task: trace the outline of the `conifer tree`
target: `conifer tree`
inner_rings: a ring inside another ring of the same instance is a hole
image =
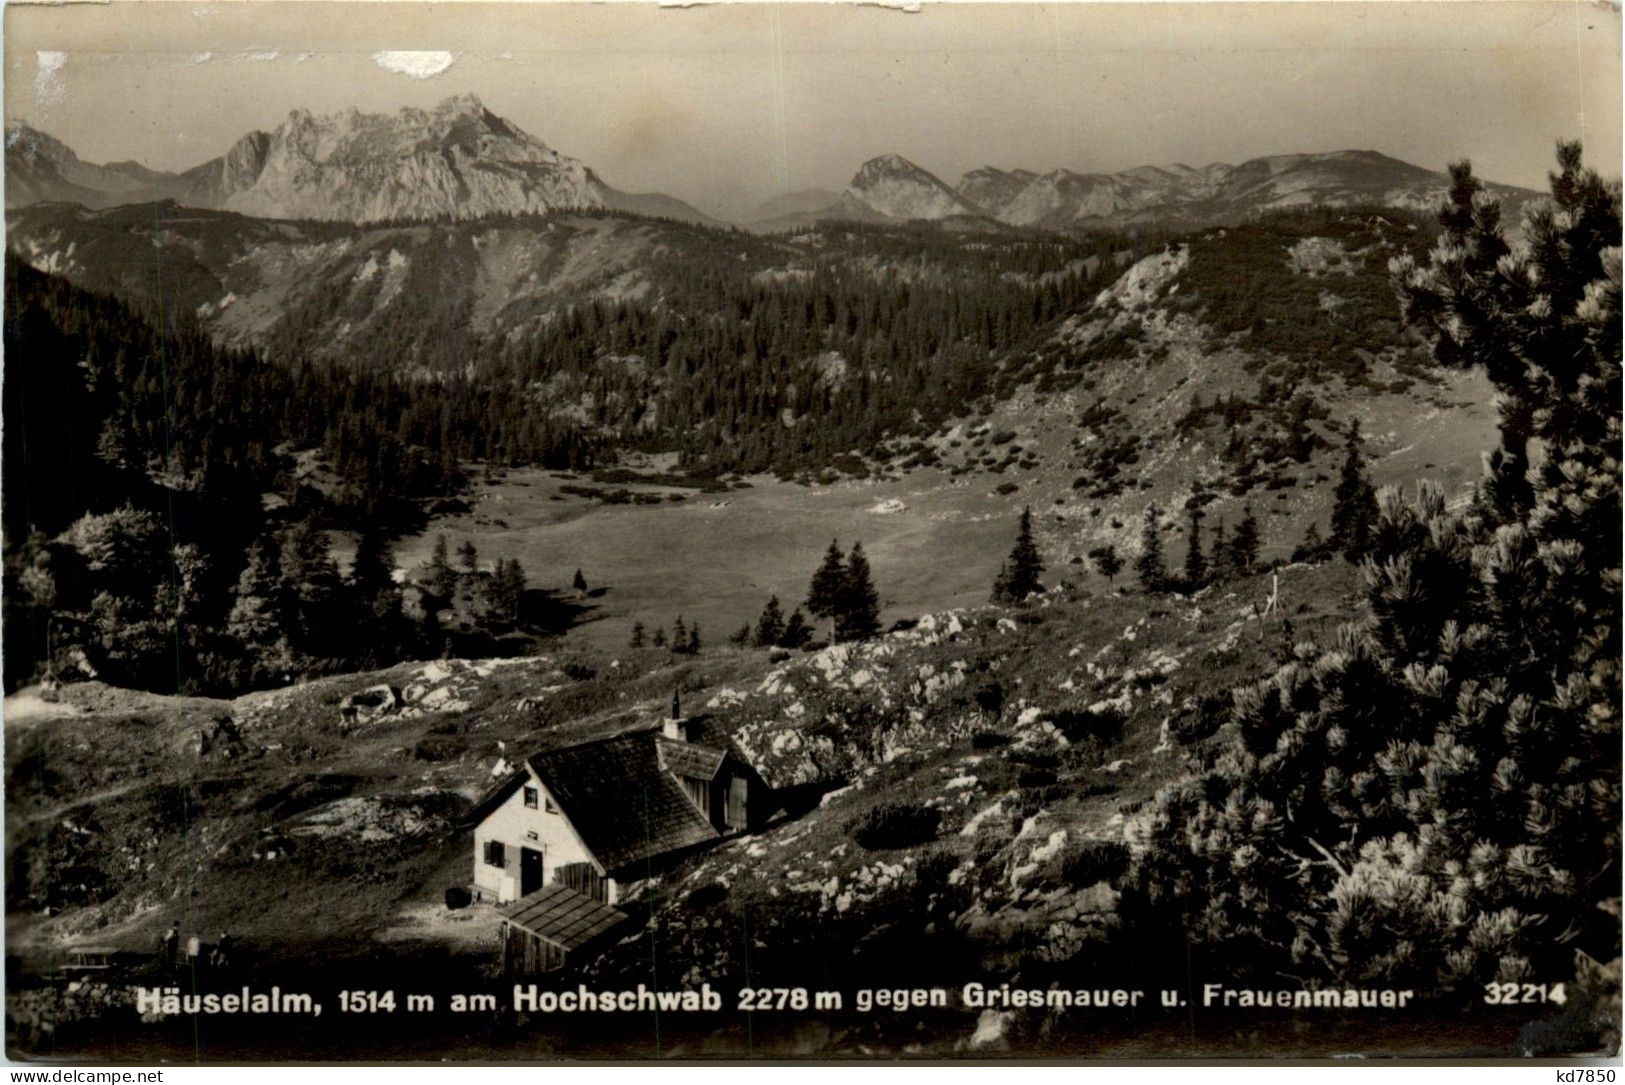
[[[518,622],[522,616],[524,597],[528,584],[528,578],[518,558],[510,558],[507,563],[505,571],[499,571],[499,579],[501,583],[501,596],[508,621]]]
[[[480,590],[488,616],[499,623],[510,624],[517,622],[520,604],[526,584],[526,577],[518,560],[499,556],[490,575],[482,579]]]
[[[283,536],[279,559],[280,575],[278,589],[282,597],[290,639],[296,649],[313,666],[328,667],[347,661],[349,655],[342,603],[343,589],[337,567],[329,551],[327,535],[307,519],[289,529]]]
[[[801,610],[797,608],[792,613],[785,626],[783,633],[779,642],[782,647],[790,649],[798,649],[805,645],[812,639],[813,631],[803,615]]]
[[[443,600],[449,600],[455,590],[456,582],[456,574],[449,563],[447,537],[441,533],[437,538],[425,570],[423,582],[431,593]]]
[[[1136,574],[1142,589],[1149,592],[1161,591],[1166,582],[1166,570],[1164,566],[1162,544],[1158,522],[1159,510],[1153,502],[1147,506],[1143,515],[1140,552],[1135,561]]]
[[[667,646],[667,636],[664,628],[658,628],[653,632],[652,642],[652,646],[656,648],[663,648]]]
[[[784,634],[784,621],[781,606],[776,594],[770,598],[761,613],[756,627],[755,642],[757,646],[773,646],[779,644]]]
[[[1244,506],[1242,519],[1238,523],[1229,548],[1231,569],[1238,575],[1247,575],[1252,573],[1258,560],[1260,545],[1259,524],[1249,504]]]
[[[1209,545],[1209,557],[1207,568],[1209,580],[1215,583],[1221,583],[1228,579],[1230,574],[1230,561],[1229,542],[1226,535],[1225,523],[1222,517],[1216,523]]]
[[[628,646],[633,649],[640,649],[644,647],[646,642],[645,627],[644,623],[640,621],[635,621],[632,628]]]
[[[286,679],[295,668],[292,646],[288,639],[281,593],[277,549],[269,539],[261,537],[250,549],[247,563],[237,581],[225,629],[228,636],[242,646],[242,655],[248,665],[246,679],[253,686]]]
[[[368,528],[360,537],[350,571],[350,589],[369,610],[375,598],[386,593],[395,592],[398,600],[398,592],[395,587],[392,552],[387,537],[375,528]]]
[[[123,411],[116,411],[107,415],[97,441],[96,452],[97,457],[114,469],[123,470],[132,466],[132,446],[128,436],[129,429],[128,420]]]
[[[697,621],[690,626],[688,637],[685,648],[686,653],[692,655],[699,653],[702,645],[699,625]]]
[[[468,538],[458,547],[459,562],[464,572],[470,574],[478,573],[478,555],[476,547],[472,540]]]
[[[805,604],[808,611],[816,617],[834,619],[839,605],[847,568],[845,559],[836,540],[832,540],[821,564],[813,576]]]
[[[870,567],[860,542],[854,542],[844,573],[835,608],[835,640],[840,641],[862,640],[874,636],[879,630],[879,600],[872,579]]]
[[[424,658],[440,658],[447,652],[450,643],[440,622],[438,610],[431,606],[425,606],[422,619],[418,627],[419,654]]]
[[[394,558],[387,539],[378,529],[368,529],[360,538],[350,572],[349,591],[352,601],[357,657],[367,665],[380,666],[397,658],[403,636],[402,595],[394,580]]]
[[[688,630],[683,618],[680,614],[675,620],[672,631],[670,643],[672,652],[679,653],[686,651],[688,640]]]
[[[278,589],[279,571],[276,564],[276,551],[268,539],[261,538],[250,547],[247,562],[236,583],[233,603],[227,622],[227,633],[246,646],[263,646],[281,631],[282,623],[278,607]]]
[[[1207,569],[1206,560],[1202,547],[1200,525],[1204,514],[1194,502],[1187,508],[1188,539],[1184,570],[1185,590],[1196,591],[1205,583]]]
[[[1011,552],[996,578],[992,593],[992,602],[1004,604],[1022,603],[1029,595],[1042,589],[1040,579],[1044,566],[1033,536],[1030,507],[1024,509],[1019,522],[1017,539]]]
[[[578,568],[575,572],[572,582],[572,589],[578,592],[584,592],[588,591],[588,585],[583,574],[582,570]]]
[[[1106,577],[1109,586],[1113,584],[1115,576],[1123,569],[1123,560],[1112,543],[1091,549],[1089,555],[1098,573]]]
[[[1357,564],[1364,559],[1377,513],[1375,491],[1366,475],[1362,456],[1359,423],[1357,419],[1350,421],[1345,446],[1345,457],[1335,492],[1330,524],[1330,544],[1349,561]]]

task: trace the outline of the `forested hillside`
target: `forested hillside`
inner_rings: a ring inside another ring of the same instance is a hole
[[[51,671],[63,677],[95,675],[120,683],[169,691],[233,689],[442,649],[438,632],[403,625],[388,547],[391,535],[421,518],[423,500],[458,492],[464,481],[459,450],[475,444],[481,417],[457,381],[420,383],[325,365],[276,366],[254,350],[217,347],[195,327],[160,332],[119,301],[92,294],[8,258],[5,321],[5,584],[8,687]],[[585,460],[585,444],[568,429],[534,444],[538,462],[568,465]],[[347,582],[341,582],[325,533],[331,527],[359,531],[364,545]]]
[[[821,466],[838,454],[867,451],[881,436],[930,428],[993,389],[998,364],[1116,275],[1118,261],[1147,250],[1148,239],[945,234],[935,229],[827,227],[770,239],[610,214],[371,227],[269,222],[161,205],[96,212],[56,205],[11,212],[11,247],[34,265],[127,299],[156,321],[183,327],[192,321],[223,343],[257,347],[286,367],[327,364],[447,387],[450,410],[482,419],[454,442],[458,456],[521,464],[555,456],[577,430],[584,445],[680,450],[688,467],[713,471]]]

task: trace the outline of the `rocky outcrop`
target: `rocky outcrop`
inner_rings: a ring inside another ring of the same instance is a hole
[[[221,716],[202,727],[190,733],[187,743],[188,752],[195,757],[228,760],[238,756],[243,752],[244,744],[233,719],[229,716]]]
[[[739,708],[732,743],[772,788],[835,787],[905,753],[961,738],[969,724],[968,715],[944,711],[947,701],[967,684],[967,665],[963,659],[932,660],[928,649],[959,636],[965,629],[958,614],[926,615],[913,628],[870,642],[836,645],[777,665],[750,693],[723,689],[716,700]]]
[[[348,695],[340,702],[340,720],[343,727],[369,722],[394,711],[402,704],[400,692],[388,684],[380,684]]]

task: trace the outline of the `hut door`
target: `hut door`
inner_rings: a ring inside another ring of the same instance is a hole
[[[537,849],[521,848],[520,896],[526,896],[542,888],[544,879],[543,868],[543,853]]]
[[[746,779],[737,776],[730,779],[726,807],[726,825],[731,830],[743,830],[747,828],[747,801],[748,785]]]

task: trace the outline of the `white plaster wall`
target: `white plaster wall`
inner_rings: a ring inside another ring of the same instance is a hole
[[[519,897],[520,849],[527,847],[543,852],[544,884],[552,884],[556,867],[572,863],[593,861],[575,835],[563,813],[547,813],[548,792],[533,773],[529,773],[528,786],[539,788],[540,796],[537,809],[524,806],[524,787],[520,787],[501,805],[475,828],[473,850],[474,884],[503,904]],[[505,845],[506,865],[500,869],[485,864],[485,845],[490,840],[499,840]]]

